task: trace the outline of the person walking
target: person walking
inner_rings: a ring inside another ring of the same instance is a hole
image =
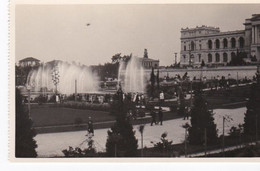
[[[90,116],[89,119],[88,123],[88,127],[87,131],[88,129],[88,134],[92,134],[94,136],[93,122]]]
[[[164,94],[162,90],[160,94],[159,93],[159,98],[160,106],[163,104],[164,100]]]
[[[152,121],[151,122],[151,126],[153,126],[153,123],[156,124],[156,114],[152,109],[151,111]]]
[[[162,125],[163,119],[163,114],[162,109],[163,108],[159,107],[159,113],[158,111],[160,125]]]
[[[184,119],[182,120],[186,120],[187,117],[187,121],[189,119],[188,112],[188,107],[186,106],[184,110]]]

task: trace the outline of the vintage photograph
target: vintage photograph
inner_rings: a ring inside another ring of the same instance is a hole
[[[12,77],[14,81],[14,101],[15,111],[11,113],[14,132],[12,151],[15,158],[99,158],[169,158],[207,158],[222,158],[226,157],[237,158],[250,157],[255,158],[260,156],[260,89],[260,4],[15,4],[13,25],[14,33],[14,53],[12,66],[14,70]]]

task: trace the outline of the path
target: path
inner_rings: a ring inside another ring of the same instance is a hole
[[[74,147],[79,147],[83,148],[86,147],[86,143],[83,143],[80,147],[80,145],[86,138],[86,131],[78,131],[76,132],[50,133],[46,134],[39,134],[34,138],[37,142],[38,146],[37,151],[39,157],[46,157],[61,156],[63,155],[62,150],[67,149],[69,146]],[[144,130],[144,146],[148,147],[152,147],[154,145],[150,142],[152,141],[156,142],[160,141],[160,137],[162,133],[167,132],[168,134],[167,139],[173,140],[174,144],[180,143],[184,141],[184,130],[181,126],[187,122],[187,120],[179,119],[169,120],[163,122],[163,126],[159,125],[150,126],[149,124],[146,124]],[[225,128],[225,132],[229,132],[230,128],[244,122],[244,114],[247,108],[243,107],[244,108],[230,109],[215,109],[214,112],[215,121],[218,130],[222,130],[222,117],[225,115],[229,116],[233,118],[233,120],[229,122],[226,122]],[[99,129],[95,131],[95,135],[93,139],[95,143],[96,149],[99,151],[105,151],[105,145],[107,137],[107,133],[108,129]],[[135,125],[134,128],[136,137],[138,140],[138,146],[141,147],[140,143],[141,136],[138,130],[139,125]],[[220,135],[223,132],[219,131],[219,132]]]

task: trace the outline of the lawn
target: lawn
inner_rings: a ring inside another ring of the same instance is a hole
[[[114,120],[114,117],[109,114],[109,112],[100,111],[86,110],[77,109],[54,107],[53,105],[45,104],[43,105],[32,105],[31,113],[31,117],[34,123],[34,127],[52,126],[63,125],[75,124],[75,122],[78,122],[87,123],[89,117],[91,117],[94,123],[97,122],[110,121]]]

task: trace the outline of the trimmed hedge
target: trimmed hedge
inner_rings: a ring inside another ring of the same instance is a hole
[[[80,109],[90,110],[103,111],[109,111],[110,109],[110,104],[106,103],[102,104],[97,104],[85,102],[77,102],[69,101],[58,105],[58,106],[63,107],[69,108]]]

